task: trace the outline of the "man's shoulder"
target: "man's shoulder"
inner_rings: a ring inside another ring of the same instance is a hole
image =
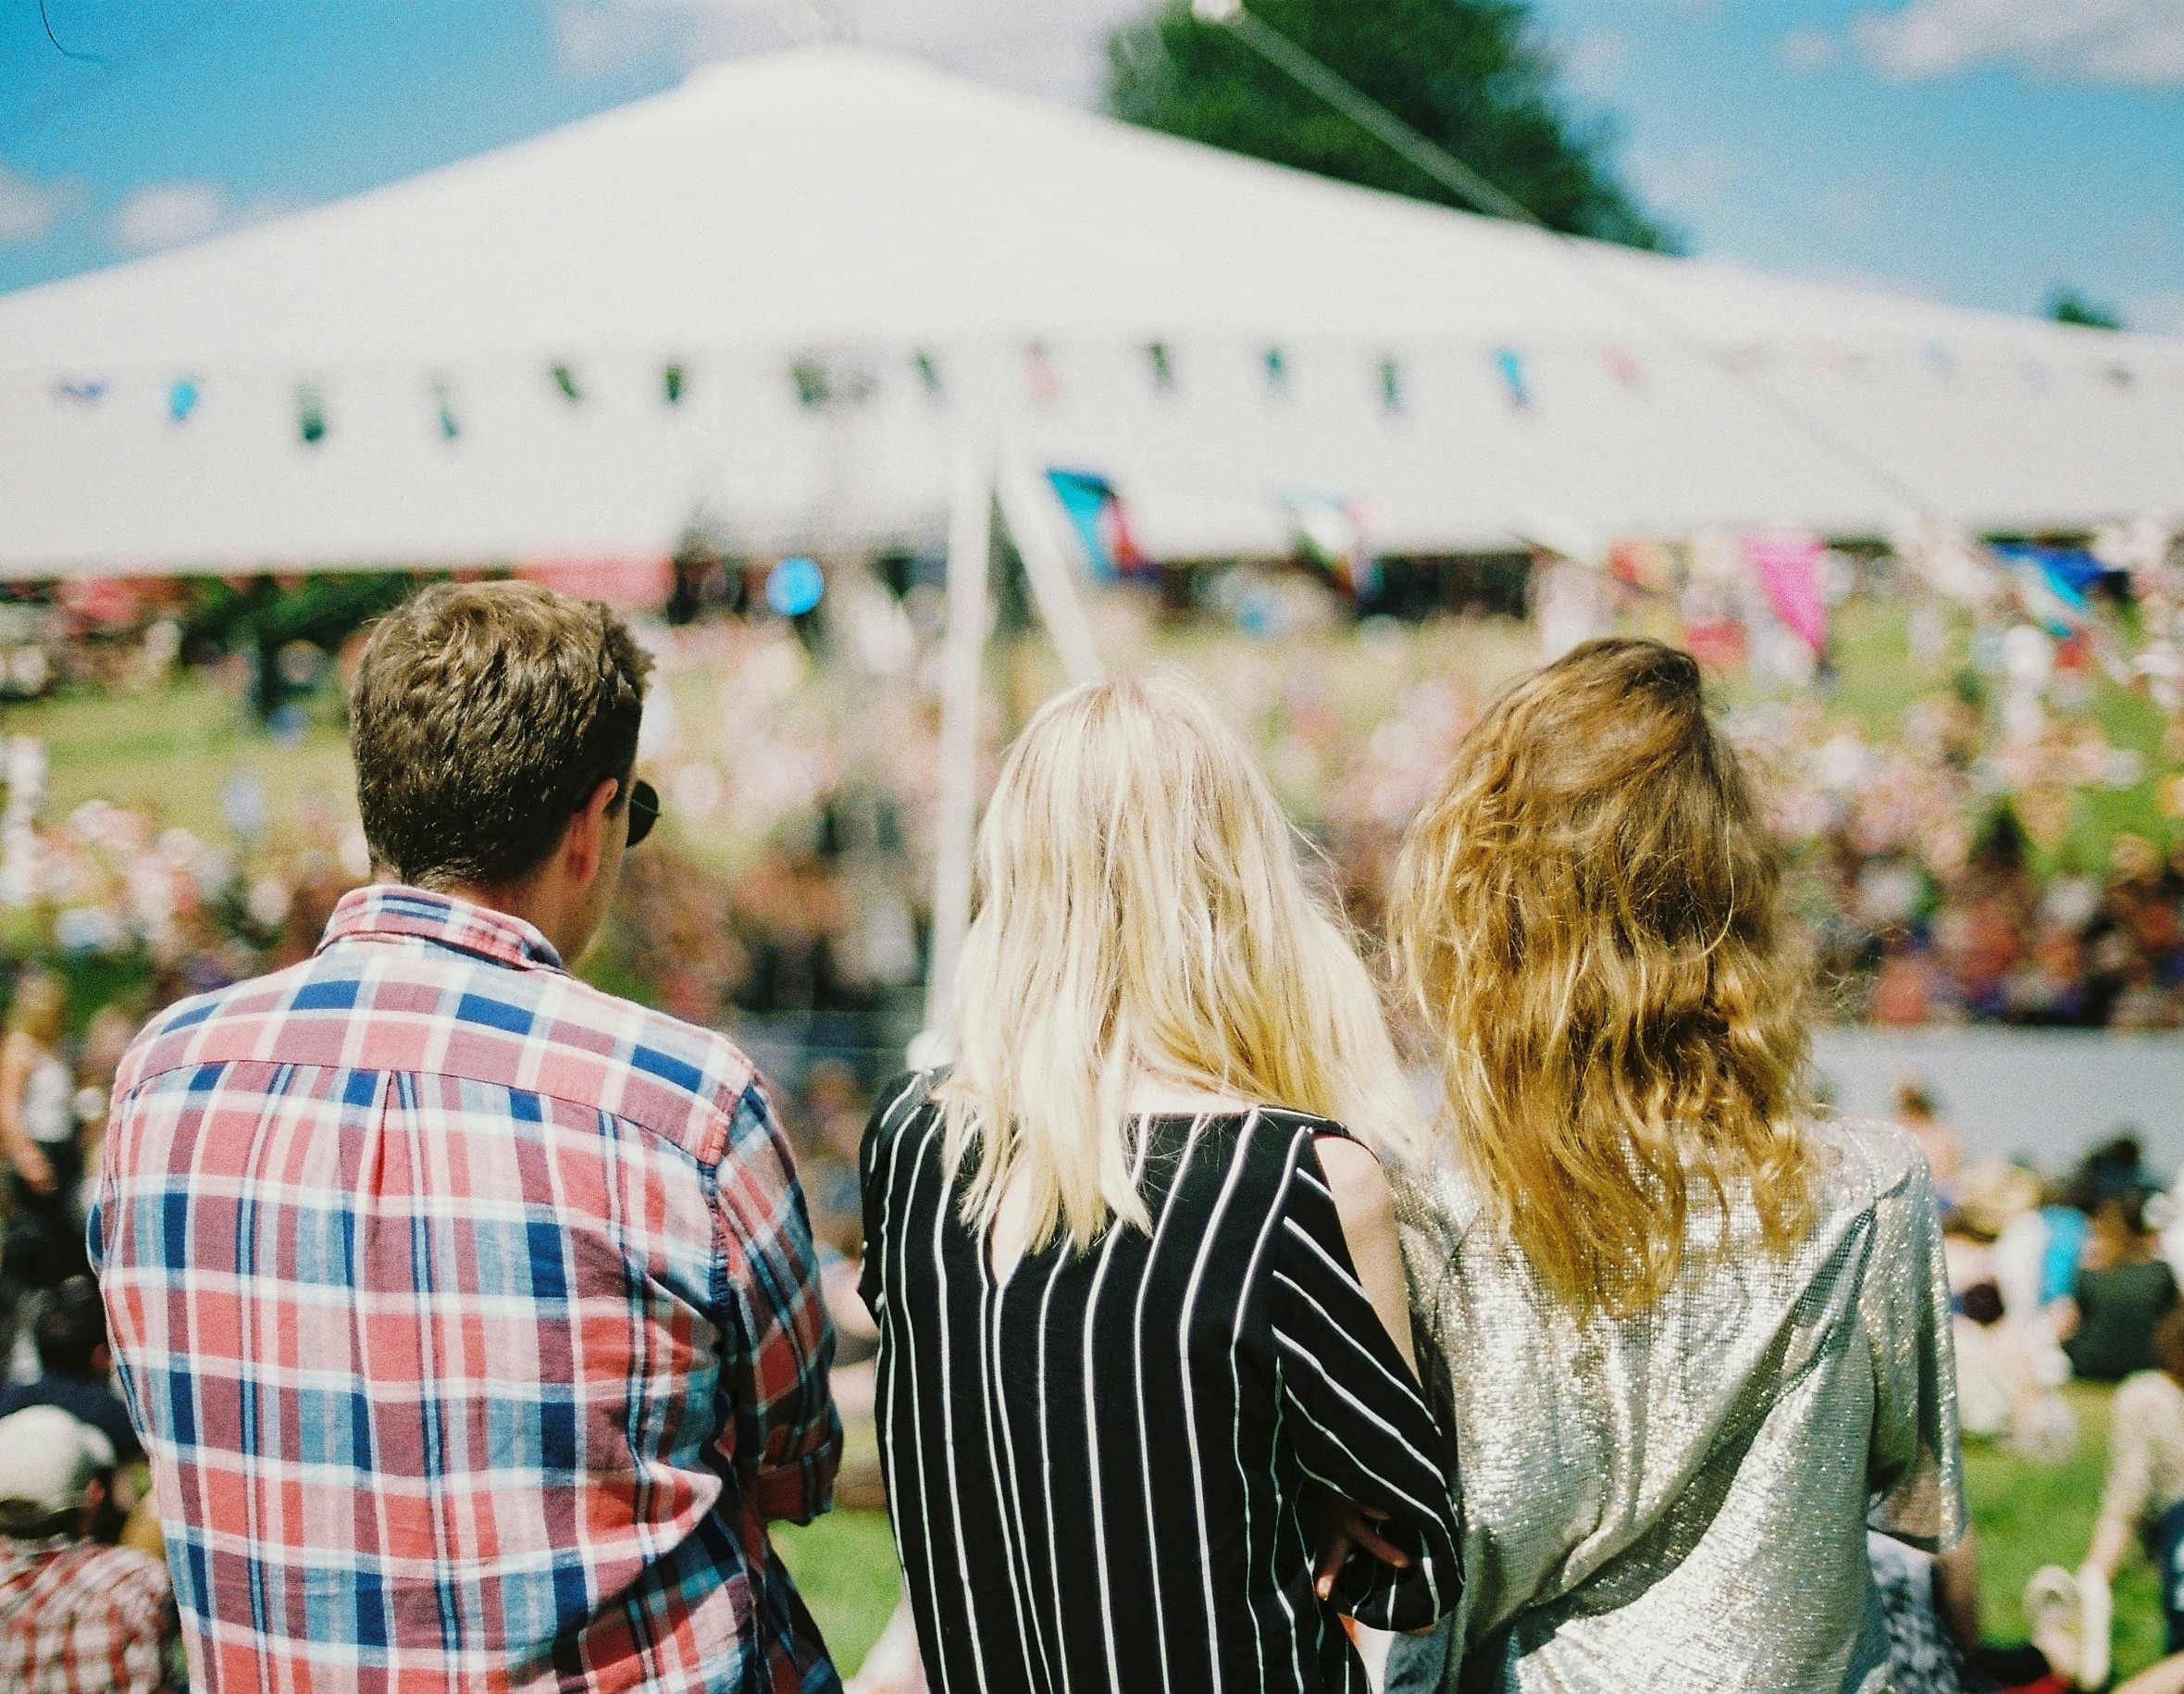
[[[700,1163],[718,1162],[760,1080],[752,1063],[729,1038],[614,995],[559,970],[517,969],[441,949],[354,945],[330,948],[295,966],[178,1003],[154,1019],[133,1045],[116,1084],[118,1097],[163,1074],[242,1062],[453,1077],[599,1110],[674,1141]]]
[[[120,1615],[142,1627],[157,1628],[171,1589],[165,1562],[137,1549],[81,1540],[61,1550],[55,1559],[59,1567],[56,1589],[68,1596],[69,1610],[77,1613],[108,1612]]]
[[[268,1018],[287,1011],[298,990],[313,978],[317,961],[313,958],[278,971],[184,998],[155,1015],[142,1028],[128,1050],[117,1074],[115,1091],[118,1098],[154,1077],[201,1063],[209,1033],[246,1023],[254,1031]]]
[[[549,1007],[557,1026],[569,1032],[591,1029],[612,1031],[615,1053],[631,1075],[624,1103],[616,1115],[683,1140],[677,1129],[693,1106],[716,1120],[717,1133],[702,1132],[689,1150],[704,1163],[719,1159],[738,1115],[749,1109],[770,1122],[770,1108],[763,1102],[762,1080],[753,1062],[729,1036],[621,998],[572,977],[559,977]],[[657,1122],[654,1108],[664,1108],[664,1118]]]

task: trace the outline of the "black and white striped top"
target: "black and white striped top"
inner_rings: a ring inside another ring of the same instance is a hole
[[[887,1088],[865,1137],[862,1175],[867,1234],[863,1292],[880,1325],[877,1421],[898,1542],[928,1680],[942,1694],[1094,1694],[1094,1690],[1359,1690],[1368,1685],[1335,1613],[1392,1628],[1421,1628],[1454,1602],[1460,1584],[1451,1451],[1355,1275],[1314,1141],[1342,1129],[1290,1111],[1147,1119],[1140,1178],[1154,1232],[1114,1227],[1083,1254],[1063,1242],[1029,1253],[1000,1285],[941,1160],[941,1122],[921,1074]],[[1312,1485],[1390,1512],[1389,1537],[1414,1560],[1402,1573],[1355,1553],[1327,1604],[1313,1593]]]

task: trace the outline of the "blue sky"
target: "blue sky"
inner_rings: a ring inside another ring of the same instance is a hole
[[[1700,251],[1812,276],[1874,282],[2003,310],[2035,310],[2059,280],[2122,307],[2135,326],[2184,331],[2184,0],[1537,0],[1541,31],[1563,56],[1580,107],[1617,118],[1628,173]],[[22,286],[392,180],[674,83],[691,62],[835,34],[909,51],[980,78],[1065,100],[1095,97],[1101,31],[1146,0],[45,0],[57,51],[32,0],[0,0],[0,290]]]

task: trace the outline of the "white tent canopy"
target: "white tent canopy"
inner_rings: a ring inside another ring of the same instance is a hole
[[[116,268],[0,297],[0,573],[658,558],[698,521],[735,546],[852,547],[938,537],[958,449],[999,439],[1024,463],[1103,472],[1130,502],[1143,545],[1165,557],[1287,550],[1299,495],[1349,503],[1389,551],[1490,546],[1547,527],[1608,536],[1778,522],[1868,534],[1921,506],[1979,529],[2064,528],[2184,504],[2184,342],[2104,334],[1607,248],[1334,183],[979,87],[892,58],[826,48],[701,70],[677,90],[403,183]],[[324,416],[323,439],[302,439],[299,395],[310,388]],[[686,374],[679,404],[663,394],[668,364]]]

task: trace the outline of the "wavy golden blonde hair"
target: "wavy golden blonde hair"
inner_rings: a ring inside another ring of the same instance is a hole
[[[1679,1276],[1694,1202],[1727,1208],[1732,1193],[1748,1191],[1768,1249],[1786,1252],[1810,1222],[1810,1168],[1800,1125],[1806,1043],[1802,972],[1783,940],[1780,859],[1734,751],[1708,718],[1698,667],[1689,654],[1652,641],[1589,642],[1517,686],[1464,739],[1437,793],[1408,831],[1391,899],[1390,926],[1400,971],[1443,1051],[1445,1093],[1459,1151],[1547,1288],[1580,1312],[1631,1316],[1656,1303]]]
[[[979,905],[959,964],[947,1042],[954,1066],[937,1092],[950,1169],[976,1160],[962,1206],[966,1223],[985,1230],[1013,1185],[1024,1197],[1033,1250],[1066,1234],[1081,1250],[1117,1218],[1142,1228],[1149,1219],[1137,1185],[1138,1131],[1126,1102],[1141,1076],[1338,1119],[1372,1145],[1411,1151],[1421,1140],[1417,1106],[1398,1064],[1372,981],[1334,912],[1307,891],[1295,835],[1259,767],[1197,687],[1175,676],[1083,685],[1047,703],[1009,752],[980,830],[977,865]]]

